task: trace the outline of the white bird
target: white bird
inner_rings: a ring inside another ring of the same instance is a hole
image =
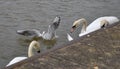
[[[48,31],[47,32],[43,31],[42,35],[39,30],[35,29],[27,30],[17,30],[17,33],[21,35],[32,37],[42,37],[43,39],[50,40],[56,38],[57,38],[56,33],[56,29],[58,29],[60,22],[61,18],[60,20],[60,17],[56,17],[53,21],[53,23],[52,24],[48,26]]]
[[[16,63],[28,58],[29,57],[33,56],[34,55],[33,52],[33,48],[37,50],[38,53],[40,53],[40,46],[39,42],[35,41],[32,41],[29,46],[28,51],[28,57],[16,57],[7,64],[6,66],[9,66]]]
[[[92,22],[92,23],[87,26],[87,22],[86,19],[82,18],[75,21],[73,24],[71,31],[72,33],[82,22],[83,27],[82,25],[81,33],[79,34],[79,38],[80,37],[87,34],[95,31],[99,29],[107,26],[108,25],[109,25],[119,22],[119,19],[117,17],[113,16],[104,16],[106,17],[102,17],[98,18]],[[72,38],[72,37],[71,36],[71,38]],[[69,38],[68,39],[69,41]]]

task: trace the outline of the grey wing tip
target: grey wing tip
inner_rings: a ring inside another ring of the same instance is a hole
[[[32,34],[30,33],[26,30],[17,30],[16,33],[20,35],[28,36]]]
[[[56,16],[56,18],[60,19],[60,16]]]
[[[56,16],[53,22],[60,22],[61,19],[60,16]]]
[[[16,30],[17,34],[24,35],[25,36],[29,36],[33,35],[33,32],[28,30],[17,30],[17,32]]]

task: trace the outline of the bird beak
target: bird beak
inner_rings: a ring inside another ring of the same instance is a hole
[[[37,53],[40,53],[40,50],[38,50]]]
[[[70,31],[71,33],[75,31],[74,30],[76,29],[76,26],[72,26],[71,30]]]
[[[106,27],[105,26],[105,24],[100,27],[102,28]]]
[[[71,33],[75,31],[74,30],[72,27],[70,31]]]
[[[102,20],[101,23],[101,28],[102,28],[106,27],[109,23],[107,20]]]

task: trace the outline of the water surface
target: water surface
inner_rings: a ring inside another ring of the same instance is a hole
[[[15,57],[20,56],[27,56],[27,49],[31,39],[16,34],[16,30],[21,29],[34,29],[32,28],[38,29],[41,31],[47,30],[48,25],[51,23],[52,23],[53,20],[58,14],[61,18],[61,23],[59,29],[57,30],[57,34],[60,38],[57,39],[53,41],[45,41],[41,39],[39,39],[39,41],[41,44],[41,50],[42,52],[53,47],[57,45],[61,45],[67,42],[66,35],[67,31],[69,34],[69,29],[70,29],[72,24],[76,19],[81,18],[83,17],[87,19],[89,23],[90,23],[97,18],[103,16],[113,15],[114,16],[120,17],[120,0],[0,0],[0,44],[0,67],[2,67],[4,66],[11,60]],[[80,31],[80,29],[77,29],[74,34],[70,34],[75,38],[77,38]]]

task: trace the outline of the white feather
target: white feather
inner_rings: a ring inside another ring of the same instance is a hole
[[[67,32],[67,37],[68,41],[72,41],[73,39]]]

